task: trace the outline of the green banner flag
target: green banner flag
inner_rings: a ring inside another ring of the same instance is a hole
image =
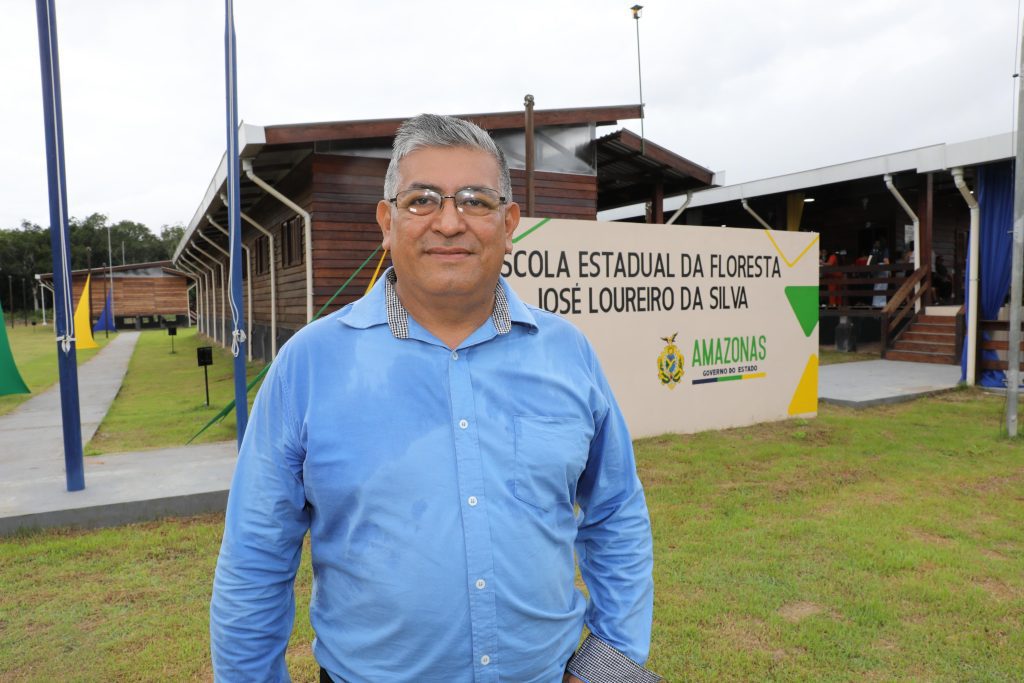
[[[0,395],[31,393],[22,378],[16,366],[7,335],[2,308],[0,308]]]

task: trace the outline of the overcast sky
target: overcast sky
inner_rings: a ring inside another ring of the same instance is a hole
[[[714,171],[724,170],[730,184],[932,144],[966,140],[1010,131],[1014,124],[1018,0],[853,0],[647,0],[640,22],[646,137]],[[524,94],[532,92],[540,109],[637,103],[636,31],[627,0],[520,0],[516,2],[238,0],[235,10],[240,118],[256,125],[405,116],[421,112],[470,113],[521,109]],[[69,212],[79,218],[95,212],[145,223],[156,232],[163,225],[190,221],[224,150],[223,3],[213,0],[57,0]],[[0,228],[14,228],[24,219],[47,226],[48,210],[35,2],[0,0],[0,130],[5,131],[0,198]],[[639,133],[639,120],[621,123]]]

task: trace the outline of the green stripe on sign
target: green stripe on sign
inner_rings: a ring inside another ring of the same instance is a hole
[[[541,220],[530,228],[521,234],[517,236],[512,239],[513,244],[518,242],[542,226],[546,223],[552,219],[546,218]]]

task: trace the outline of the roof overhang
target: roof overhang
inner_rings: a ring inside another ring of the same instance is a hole
[[[984,164],[1011,158],[1015,150],[1013,133],[1006,133],[958,143],[938,144],[800,172],[705,190],[695,194],[689,204],[691,208],[802,190],[810,188],[904,172],[928,173]]]
[[[602,211],[645,201],[651,198],[653,187],[660,182],[663,196],[673,196],[712,186],[715,182],[713,172],[648,140],[643,139],[627,129],[621,129],[595,140],[595,146],[598,182],[598,210]]]
[[[390,141],[407,117],[398,118],[277,125],[266,127],[266,144],[273,145],[308,143],[327,140],[353,140],[386,139]],[[618,106],[534,110],[534,126],[572,125],[576,124],[615,125],[621,120],[642,118],[643,105],[622,105]],[[524,110],[505,112],[455,115],[459,118],[470,121],[491,132],[506,130],[522,129],[526,126]]]

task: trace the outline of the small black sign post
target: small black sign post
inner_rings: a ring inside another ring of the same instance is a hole
[[[204,373],[206,396],[206,406],[209,407],[209,391],[207,366],[211,366],[213,361],[212,354],[212,346],[197,347],[197,362],[199,367],[203,367]]]
[[[174,345],[174,338],[176,335],[177,329],[175,325],[168,325],[167,330],[168,334],[171,339],[171,354],[175,354]]]

